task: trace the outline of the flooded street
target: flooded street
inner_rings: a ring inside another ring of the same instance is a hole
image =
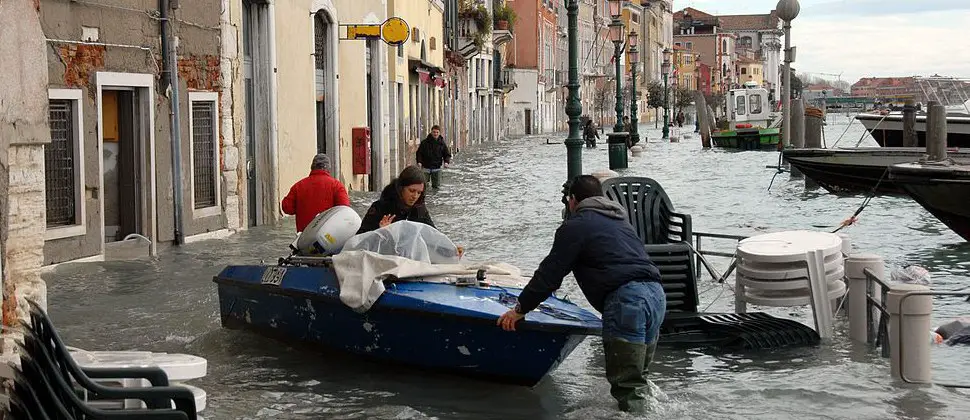
[[[249,333],[221,329],[214,276],[226,265],[273,261],[285,254],[295,232],[292,217],[278,226],[260,227],[225,239],[195,243],[163,251],[156,260],[61,265],[47,273],[50,313],[70,345],[90,350],[145,350],[190,353],[209,359],[208,377],[193,383],[209,392],[205,419],[323,418],[468,419],[480,418],[583,419],[631,418],[615,410],[604,376],[599,338],[589,338],[555,371],[534,389],[494,384],[400,368],[295,347]],[[848,343],[846,319],[837,319],[835,340],[820,347],[759,354],[709,354],[661,349],[654,363],[652,379],[658,388],[649,418],[779,419],[784,418],[919,419],[970,418],[970,400],[965,392],[940,388],[906,388],[891,384],[888,361],[862,346]],[[561,190],[566,170],[563,134],[502,141],[462,152],[444,176],[442,190],[428,197],[429,209],[439,229],[466,248],[466,259],[506,261],[531,272],[548,250],[561,213]],[[832,230],[857,209],[864,197],[836,197],[822,190],[806,192],[801,181],[789,181],[789,174],[779,174],[768,191],[779,153],[702,150],[697,136],[678,143],[661,142],[651,123],[647,148],[621,175],[652,177],[661,183],[678,210],[692,215],[695,231],[749,235],[787,229]],[[846,229],[855,249],[884,255],[889,270],[903,264],[920,264],[930,270],[935,290],[966,291],[970,282],[970,246],[911,200],[877,196],[860,216],[858,224]],[[965,372],[970,363],[970,348],[935,348],[934,380],[967,383]],[[733,311],[733,294],[704,276],[701,280],[702,307],[714,311]],[[934,326],[953,317],[970,314],[970,304],[951,298],[937,299]],[[597,150],[583,149],[584,173],[607,168],[607,149],[602,143]],[[798,320],[810,323],[809,308],[751,308]],[[847,116],[832,115],[825,133],[829,146],[846,130]],[[839,146],[854,146],[863,134],[861,125],[852,123]],[[354,206],[361,213],[379,193],[351,193]],[[574,281],[566,280],[563,292],[588,308]],[[730,251],[734,243],[722,241],[703,245]],[[728,261],[713,258],[723,269]],[[875,144],[867,137],[861,145]]]

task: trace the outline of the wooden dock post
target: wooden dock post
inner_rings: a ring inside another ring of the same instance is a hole
[[[792,100],[792,108],[790,116],[790,123],[788,127],[791,131],[789,136],[790,143],[790,147],[794,149],[805,148],[805,103],[803,98]],[[790,165],[790,179],[801,179],[805,176],[795,167]]]
[[[906,99],[903,109],[903,136],[902,147],[916,147],[918,143],[917,133],[915,128],[916,120],[916,114],[915,101],[912,99]]]
[[[806,148],[806,125],[805,110],[806,108],[804,100],[800,98],[792,102],[792,107],[791,122],[790,126],[792,131],[790,137],[792,148]]]
[[[943,161],[947,159],[947,132],[946,111],[945,106],[936,101],[929,101],[927,105],[926,132],[926,149],[928,156],[928,161]]]
[[[824,110],[816,107],[807,107],[803,113],[805,119],[804,126],[804,140],[806,148],[822,148],[822,134],[824,118]],[[809,178],[805,178],[805,186],[807,190],[813,190],[818,188],[817,182]]]
[[[700,91],[696,91],[694,95],[695,97],[695,104],[698,122],[699,124],[699,132],[701,139],[703,148],[711,148],[711,129],[710,118],[708,118],[706,100],[704,94]]]

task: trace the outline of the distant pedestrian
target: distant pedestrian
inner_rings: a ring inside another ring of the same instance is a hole
[[[313,157],[310,174],[293,185],[287,195],[282,201],[281,205],[283,213],[296,216],[296,232],[302,232],[306,227],[318,214],[336,206],[350,206],[349,196],[344,185],[329,174],[330,160],[326,154],[321,153]]]
[[[433,190],[440,188],[440,172],[443,167],[447,167],[450,162],[452,155],[442,135],[438,125],[433,125],[431,132],[420,144],[416,153],[416,160],[419,165],[429,177]]]
[[[595,125],[591,119],[587,119],[585,124],[584,131],[584,137],[585,143],[587,148],[596,148],[596,142],[599,137]]]
[[[678,127],[683,127],[683,125],[685,121],[685,116],[682,110],[677,113],[676,120],[677,121]]]

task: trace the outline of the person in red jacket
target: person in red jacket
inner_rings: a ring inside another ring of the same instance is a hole
[[[313,158],[310,175],[302,179],[293,185],[287,195],[282,201],[282,211],[287,214],[296,216],[296,232],[302,232],[306,227],[318,214],[336,206],[350,206],[349,196],[343,184],[332,176],[328,171],[330,164],[329,158],[326,154],[320,153]]]

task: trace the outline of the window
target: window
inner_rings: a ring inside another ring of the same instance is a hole
[[[740,71],[740,72],[742,75],[746,75],[747,73],[747,69],[746,67],[742,67]]]
[[[214,92],[189,92],[189,127],[191,138],[191,160],[192,198],[193,217],[197,218],[214,216],[221,214],[219,176],[219,153],[218,108],[217,104],[218,94]]]
[[[49,89],[49,119],[51,143],[45,146],[46,228],[45,240],[49,240],[86,235],[84,193],[83,134],[83,122],[81,105],[82,91],[78,89]]]
[[[686,49],[690,51],[691,50],[693,49],[693,43],[691,42],[687,42],[686,45]]]
[[[739,115],[745,115],[746,113],[745,109],[746,107],[745,96],[741,95],[743,96],[738,96],[736,100],[736,114]]]
[[[750,111],[751,114],[758,114],[762,113],[762,98],[760,94],[754,94],[749,97]]]

